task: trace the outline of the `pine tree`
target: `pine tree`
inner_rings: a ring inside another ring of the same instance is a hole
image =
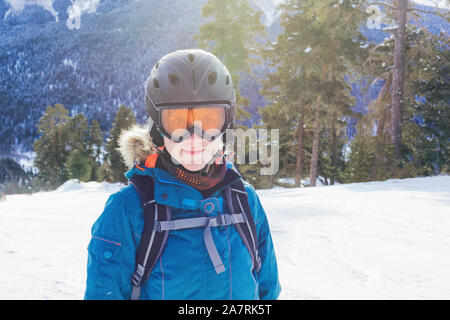
[[[68,136],[64,126],[69,119],[68,112],[61,104],[55,104],[55,107],[48,106],[44,114],[39,120],[38,129],[40,137],[34,144],[34,150],[36,154],[34,165],[38,170],[38,179],[42,188],[47,189],[56,188],[69,178],[66,170],[65,163],[69,152],[66,148],[66,143]]]
[[[320,145],[320,134],[326,126],[333,126],[333,135],[337,137],[336,127],[345,115],[344,109],[349,109],[352,104],[350,98],[350,89],[346,84],[346,76],[353,72],[352,66],[365,58],[365,51],[361,45],[365,40],[359,30],[360,25],[367,15],[358,1],[307,0],[291,0],[283,3],[280,7],[282,11],[280,23],[284,30],[275,43],[269,44],[266,56],[272,67],[276,68],[275,74],[269,76],[264,85],[265,95],[271,98],[282,96],[287,96],[288,101],[287,105],[297,110],[296,122],[305,128],[294,128],[298,134],[298,142],[296,181],[299,185],[303,158],[305,129],[313,132],[311,144],[311,151],[307,152],[310,157],[310,185],[315,186],[319,171],[319,160],[321,156]],[[336,162],[337,151],[333,151],[333,162]],[[273,90],[273,94],[267,94],[269,88]],[[335,141],[333,148],[338,145]],[[339,97],[340,102],[335,101]]]
[[[86,182],[91,180],[92,176],[92,164],[93,157],[90,152],[90,143],[89,126],[87,120],[83,114],[77,114],[69,120],[65,125],[65,129],[67,133],[68,138],[66,142],[66,149],[70,151],[66,163],[67,171],[70,179],[77,179]]]
[[[389,2],[385,1],[375,1],[371,3],[382,6],[387,10],[389,15],[393,17],[395,24],[390,30],[393,34],[393,42],[394,40],[392,55],[393,55],[392,72],[390,72],[390,95],[391,99],[390,108],[390,138],[395,150],[394,157],[395,164],[393,169],[395,177],[399,177],[400,173],[400,169],[405,162],[402,158],[402,151],[404,148],[402,138],[402,134],[405,116],[405,89],[406,75],[408,72],[408,59],[406,58],[408,30],[407,25],[409,21],[413,21],[425,32],[432,36],[424,27],[420,20],[424,20],[420,13],[433,14],[439,16],[448,21],[448,11],[445,15],[437,10],[433,11],[424,10],[411,6],[411,2],[407,0],[394,0]],[[379,44],[376,48],[380,48]]]
[[[99,182],[99,171],[101,166],[102,158],[103,137],[103,133],[100,126],[98,122],[94,119],[91,124],[89,132],[89,152],[92,157],[92,170],[91,179]]]
[[[357,129],[357,134],[350,144],[351,152],[349,156],[350,159],[346,165],[346,169],[345,173],[347,182],[365,182],[371,180],[371,168],[372,168],[375,155],[374,150],[371,124],[366,120],[362,120],[358,122]]]
[[[267,75],[267,79],[262,81],[263,87],[261,91],[264,96],[268,101],[272,101],[272,105],[259,109],[261,114],[264,127],[276,128],[280,128],[280,151],[282,155],[290,155],[284,159],[280,159],[280,166],[281,170],[285,169],[284,175],[289,176],[290,166],[290,158],[295,159],[295,185],[299,186],[304,175],[305,147],[306,134],[309,130],[308,126],[311,118],[310,113],[312,101],[313,84],[307,80],[306,74],[300,71],[300,61],[301,52],[294,52],[295,49],[290,42],[292,38],[286,32],[278,36],[276,44],[268,44],[268,49],[264,51],[264,56],[269,66],[277,71]],[[282,25],[287,22],[282,14]]]
[[[9,158],[0,158],[0,194],[9,194],[26,193],[31,191],[31,182],[32,176],[31,172],[27,172],[21,165],[14,160]]]
[[[444,41],[439,37],[431,37],[425,32],[420,30],[411,35],[416,38],[415,42],[421,44],[421,49],[426,48],[427,54],[420,57],[414,66],[410,66],[411,72],[408,82],[409,92],[405,105],[410,120],[405,126],[405,144],[408,152],[413,159],[419,175],[431,175],[450,172],[450,90],[448,85],[450,70],[449,62],[450,54]]]
[[[80,181],[86,182],[91,180],[92,174],[92,164],[90,160],[89,155],[83,150],[76,149],[76,150],[71,151],[67,159],[66,165],[70,180],[71,179],[76,179]]]
[[[238,107],[236,111],[236,121],[242,121],[250,115],[242,106],[249,106],[249,100],[241,96],[238,89],[239,80],[241,72],[251,73],[250,64],[256,64],[260,63],[258,49],[260,45],[257,40],[265,35],[265,30],[263,25],[260,21],[261,11],[256,11],[251,8],[247,0],[229,0],[225,1],[217,0],[209,0],[202,8],[202,16],[211,20],[198,28],[200,33],[193,37],[199,41],[200,48],[210,51],[220,59],[229,69],[236,92],[236,99]]]
[[[351,108],[354,104],[354,99],[350,94],[350,86],[344,81],[336,81],[333,85],[333,103],[329,104],[325,120],[325,125],[321,134],[322,140],[320,149],[325,151],[320,154],[320,166],[319,173],[324,177],[330,179],[329,184],[334,185],[335,181],[342,182],[341,176],[344,166],[345,158],[344,160],[343,149],[347,141],[346,130],[347,124],[346,120],[350,118],[360,119],[360,114],[353,111]]]
[[[401,142],[398,146],[400,153],[400,159],[396,153],[392,153],[389,144],[395,148],[396,144],[392,142],[392,124],[392,118],[392,88],[394,59],[394,38],[387,39],[382,43],[373,48],[371,54],[363,67],[375,77],[384,80],[384,84],[378,97],[371,106],[371,112],[376,130],[375,147],[375,161],[372,170],[372,179],[381,180],[392,177],[412,177],[418,175],[428,175],[434,173],[439,156],[437,150],[445,150],[434,140],[437,136],[428,130],[432,128],[438,132],[446,126],[445,114],[445,89],[441,89],[448,83],[448,78],[443,75],[437,75],[439,70],[446,71],[446,41],[444,35],[432,35],[424,29],[413,25],[407,25],[405,33],[405,60],[409,62],[405,65],[404,80],[402,95],[402,109]],[[442,117],[437,113],[432,117],[433,109],[445,116]],[[446,139],[444,134],[439,140],[445,143]],[[436,93],[432,89],[436,84],[439,89]],[[435,101],[430,103],[435,97],[442,102]],[[426,117],[427,111],[432,111]],[[444,119],[443,123],[438,119]]]
[[[106,161],[109,163],[104,166],[104,170],[110,170],[110,173],[106,172],[102,175],[106,177],[111,176],[112,178],[112,182],[119,182],[126,183],[127,181],[124,175],[127,169],[123,159],[118,149],[118,139],[122,130],[126,130],[132,127],[136,123],[135,116],[131,109],[123,105],[121,105],[118,110],[109,136],[107,140],[106,147]]]
[[[105,181],[110,183],[114,182],[113,176],[112,173],[111,166],[108,160],[106,158],[105,161],[102,163],[97,172],[97,181],[100,182]]]
[[[227,1],[213,0],[209,0],[202,8],[202,17],[211,19],[211,21],[199,27],[199,34],[194,37],[199,43],[200,47],[205,49],[211,52],[219,58],[228,68],[235,82],[238,82],[240,72],[244,71],[250,73],[250,63],[256,63],[259,61],[254,56],[258,54],[257,50],[258,46],[257,38],[265,36],[265,30],[263,24],[259,21],[262,13],[251,8],[247,0],[231,0]]]
[[[282,177],[286,176],[289,169],[289,165],[292,161],[292,146],[288,143],[293,140],[289,138],[292,136],[291,129],[293,125],[293,119],[295,119],[292,115],[288,115],[280,111],[279,105],[273,104],[259,109],[262,116],[263,125],[257,124],[253,125],[253,129],[261,135],[256,135],[256,145],[246,145],[246,164],[238,165],[239,171],[246,180],[250,181],[255,188],[262,189],[272,188],[276,177]],[[263,143],[277,143],[281,141],[287,142],[279,146],[279,156],[278,154],[279,165],[278,172],[268,175],[261,175],[261,169],[270,166],[274,166],[275,157],[271,158],[270,164],[262,164],[262,160],[259,153],[263,150],[260,148],[266,148],[267,152],[267,157],[272,157],[272,150],[270,145],[263,145]],[[250,157],[250,147],[255,149],[258,159],[257,164],[252,164],[248,161]],[[273,141],[274,137],[270,136],[272,128],[278,130],[279,137],[279,141]],[[266,129],[269,136],[266,138],[262,136],[262,132],[258,129]]]
[[[87,120],[83,114],[77,114],[68,120],[65,126],[66,131],[67,129],[67,134],[68,138],[66,141],[67,148],[69,151],[76,150],[80,150],[87,151],[89,146],[89,126]]]

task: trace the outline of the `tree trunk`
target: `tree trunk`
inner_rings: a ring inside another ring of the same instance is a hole
[[[303,152],[304,130],[304,106],[302,103],[300,106],[300,117],[298,126],[297,131],[298,146],[296,158],[296,170],[295,183],[296,187],[300,187],[301,185],[301,179],[303,175]]]
[[[334,185],[335,180],[336,176],[337,156],[337,148],[336,143],[337,137],[335,125],[335,113],[333,113],[331,121],[331,170],[330,181],[330,185]]]
[[[385,128],[385,125],[388,120],[388,113],[391,107],[390,104],[384,103],[386,96],[390,89],[392,85],[392,72],[387,78],[386,82],[382,88],[378,98],[379,100],[376,104],[377,112],[379,117],[377,125],[375,147],[375,153],[371,171],[371,181],[377,180],[377,175],[380,158],[381,149],[380,140],[381,136],[384,132]]]
[[[272,175],[269,175],[269,188],[272,189],[273,187],[273,178],[274,174],[270,174]]]
[[[380,102],[377,101],[377,108],[376,112],[377,112],[380,118],[378,120],[376,135],[379,136],[384,132],[385,126],[386,121],[387,121],[389,109],[391,108],[391,105],[384,103],[385,99],[385,98],[388,94],[389,90],[392,86],[393,76],[393,72],[391,72],[387,78],[385,84],[382,88],[379,95]],[[392,103],[392,99],[391,97],[391,101]]]
[[[316,182],[318,174],[318,169],[317,171],[318,166],[319,144],[320,125],[319,112],[319,106],[316,106],[316,113],[314,123],[314,132],[313,136],[312,153],[310,165],[310,186],[316,186]]]
[[[404,59],[405,55],[406,20],[407,13],[408,0],[398,0],[398,7],[396,11],[396,22],[398,27],[395,33],[394,64],[392,88],[391,124],[391,141],[394,145],[395,155],[395,161],[398,162],[400,158],[400,149],[402,137],[402,124],[403,102],[404,79],[405,65]]]

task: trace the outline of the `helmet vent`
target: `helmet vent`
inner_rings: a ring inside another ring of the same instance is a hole
[[[211,85],[215,83],[217,79],[217,73],[215,70],[214,72],[210,73],[208,77],[208,84]]]
[[[194,54],[190,53],[189,55],[188,53],[188,59],[190,62],[194,62],[194,58],[195,58]]]
[[[228,74],[226,77],[226,85],[227,87],[230,83],[230,78]]]
[[[173,85],[178,86],[180,85],[180,81],[177,75],[173,74],[169,74],[168,76],[170,81]]]
[[[159,62],[155,65],[155,68],[156,70],[159,66]]]
[[[159,82],[155,77],[153,80],[154,87],[158,89],[159,89]]]

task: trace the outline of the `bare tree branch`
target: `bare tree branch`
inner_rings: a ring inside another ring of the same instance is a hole
[[[418,18],[420,16],[418,15],[417,14],[413,12],[413,17],[416,22],[417,22],[424,32],[430,36],[430,37],[434,37],[434,35],[427,30],[423,25]]]
[[[311,152],[310,152],[304,148],[303,147],[303,151],[310,156],[312,156]]]
[[[432,11],[426,10],[415,8],[410,8],[406,11],[411,12],[419,12],[424,13],[437,15],[443,18],[447,18],[443,14],[437,11]]]
[[[390,39],[385,39],[384,41],[378,44],[370,50],[368,57],[362,64],[360,68],[358,68],[357,72],[360,72],[366,65],[368,63],[372,60],[373,60],[373,55],[376,50],[387,45],[385,44],[392,40]]]
[[[395,10],[399,9],[395,6],[389,3],[377,1],[372,1],[374,2],[369,2],[369,5],[380,5],[388,7],[394,10]]]

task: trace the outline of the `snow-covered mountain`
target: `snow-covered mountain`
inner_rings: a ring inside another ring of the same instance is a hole
[[[47,10],[40,6],[34,5],[25,6],[23,10],[8,14],[9,6],[4,0],[0,0],[0,50],[0,114],[0,156],[19,151],[30,150],[37,133],[36,126],[38,120],[47,106],[61,103],[74,114],[82,112],[90,119],[98,119],[104,131],[109,128],[120,104],[124,104],[133,108],[139,119],[143,119],[145,114],[143,91],[143,84],[151,68],[162,55],[177,49],[196,47],[193,37],[201,20],[201,7],[207,0],[191,0],[189,7],[184,0],[157,1],[113,0],[101,0],[94,11],[82,13],[80,20],[80,29],[67,27],[67,9],[73,4],[68,0],[54,0],[53,7],[59,14],[58,20]]]
[[[450,299],[450,176],[433,177],[351,184],[312,188],[275,189],[257,191],[267,215],[277,256],[280,280],[282,287],[281,299]],[[109,195],[119,190],[123,185],[91,182],[85,183],[70,181],[55,191],[38,193],[31,195],[8,195],[5,201],[0,201],[0,299],[82,299],[85,287],[86,273],[87,246],[90,239],[90,228],[100,214]]]

